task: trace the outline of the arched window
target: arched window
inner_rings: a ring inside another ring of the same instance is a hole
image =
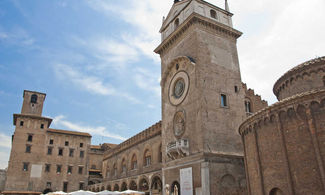
[[[210,16],[215,19],[217,18],[217,14],[215,10],[210,10]]]
[[[117,168],[116,163],[114,163],[113,168],[113,174],[116,178],[117,174]]]
[[[133,154],[131,161],[131,169],[133,170],[137,169],[137,159],[136,154]]]
[[[31,103],[37,103],[37,98],[38,98],[36,94],[33,94],[31,97]]]
[[[162,146],[161,143],[158,149],[158,162],[160,162],[161,164],[162,160]]]
[[[127,169],[126,165],[126,161],[123,157],[121,166],[122,170],[121,168],[122,173],[126,173]]]
[[[177,18],[174,23],[174,29],[176,29],[179,25],[179,19]]]
[[[149,150],[147,150],[149,149],[145,150],[144,157],[144,166],[150,166],[151,164],[151,154]]]
[[[270,191],[269,195],[284,195],[284,193],[278,188],[274,188]]]

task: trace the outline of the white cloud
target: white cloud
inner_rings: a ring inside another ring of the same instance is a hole
[[[119,42],[114,40],[100,39],[93,41],[95,45],[94,46],[97,50],[97,57],[104,60],[109,63],[113,63],[119,65],[135,61],[139,60],[138,59],[138,53],[136,49],[126,43]]]
[[[159,76],[154,74],[154,73],[148,71],[148,70],[141,68],[137,68],[135,71],[134,77],[135,83],[138,87],[144,90],[150,91],[154,94],[159,97],[161,96],[161,90],[158,79],[156,79],[160,77]]]
[[[56,126],[62,126],[63,128],[67,128],[71,130],[79,131],[89,133],[92,135],[96,135],[114,139],[119,140],[125,141],[127,139],[119,135],[110,133],[108,132],[107,128],[102,126],[96,127],[85,126],[71,122],[65,119],[65,116],[61,115],[58,116],[56,116],[53,120],[53,125]]]
[[[4,134],[0,133],[0,147],[9,148],[11,148],[11,136],[8,136]]]
[[[113,13],[117,15],[126,22],[136,28],[138,32],[132,32],[132,34],[124,33],[122,36],[126,42],[133,47],[139,50],[145,55],[156,61],[154,62],[159,62],[159,58],[158,55],[154,54],[153,50],[159,45],[160,39],[159,29],[162,22],[162,17],[168,13],[164,13],[172,6],[172,1],[144,0],[140,1],[134,0],[128,0],[118,5],[115,1],[111,1],[91,0],[89,3],[90,7],[104,14],[109,14]]]
[[[325,47],[323,35],[325,34],[325,11],[325,0],[266,0],[262,1],[258,0],[252,0],[248,3],[241,0],[229,1],[231,12],[235,14],[233,18],[234,28],[243,31],[244,35],[239,39],[238,43],[239,57],[241,66],[243,81],[247,83],[249,87],[254,88],[256,92],[260,94],[271,103],[275,102],[276,100],[272,92],[273,85],[278,78],[292,67],[312,58],[324,55]],[[173,1],[145,0],[140,1],[134,0],[127,0],[122,3],[117,3],[113,1],[92,0],[87,2],[94,9],[109,16],[113,13],[118,16],[126,22],[136,28],[137,32],[132,32],[132,34],[125,33],[121,35],[122,39],[128,42],[128,45],[138,49],[143,54],[153,59],[157,62],[159,61],[158,57],[152,51],[160,42],[160,36],[158,32],[162,21],[162,17],[167,15]],[[209,0],[207,1],[224,9],[224,1],[216,0]],[[142,87],[146,87],[139,76],[138,82]]]
[[[0,133],[0,169],[4,169],[7,168],[8,164],[8,162],[10,154],[11,146],[11,141],[12,137],[2,133]]]
[[[74,69],[70,66],[63,64],[56,64],[54,67],[55,72],[58,77],[69,81],[80,88],[93,93],[101,95],[122,97],[128,100],[133,103],[142,103],[134,97],[124,92],[117,92],[118,90],[114,88],[114,87],[107,83],[104,83],[102,79],[99,77],[86,75]]]
[[[0,149],[1,150],[0,153],[0,169],[4,169],[8,167],[8,161],[10,154],[10,149],[4,149],[6,150]]]
[[[239,22],[246,22],[246,24],[239,24],[246,28],[257,28],[254,25],[254,20],[250,21],[244,21],[239,18],[249,18],[248,15],[254,15],[259,18],[268,12],[270,19],[266,20],[269,24],[264,24],[258,31],[253,31],[239,39],[238,45],[239,51],[239,55],[243,79],[247,83],[249,87],[253,88],[271,103],[276,101],[272,91],[273,85],[278,78],[291,68],[305,61],[313,58],[317,55],[321,56],[324,55],[325,47],[323,35],[325,34],[325,24],[323,21],[325,14],[324,10],[325,6],[325,2],[321,0],[299,0],[279,1],[263,1],[263,3],[257,3],[251,2],[252,8],[245,10],[244,1],[236,4],[234,12],[241,12],[237,17]],[[242,4],[244,7],[240,7]]]

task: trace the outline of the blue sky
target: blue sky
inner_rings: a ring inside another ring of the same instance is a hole
[[[23,89],[43,92],[47,94],[43,115],[53,118],[52,128],[77,130],[89,132],[93,135],[93,145],[105,142],[119,143],[155,123],[161,119],[160,83],[160,59],[153,51],[160,42],[159,30],[163,16],[167,15],[173,1],[145,0],[125,0],[121,1],[111,0],[57,0],[53,1],[35,0],[0,0],[0,168],[6,168],[10,150],[10,138],[14,130],[12,123],[12,114],[21,112]],[[272,87],[277,78],[290,68],[302,62],[325,54],[324,36],[325,32],[325,2],[321,0],[275,0],[253,1],[229,0],[230,8],[234,15],[234,27],[245,34],[237,41],[243,81],[270,103],[277,101],[272,93]],[[224,0],[211,0],[207,2],[223,7]]]

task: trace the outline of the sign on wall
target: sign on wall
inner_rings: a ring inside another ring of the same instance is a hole
[[[42,169],[42,165],[37,165],[33,164],[31,169],[31,173],[30,177],[33,178],[41,178]]]
[[[180,183],[181,195],[193,195],[193,190],[192,173],[192,167],[188,168],[182,169],[180,171]]]

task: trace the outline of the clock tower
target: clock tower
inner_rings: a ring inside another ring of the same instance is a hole
[[[233,28],[232,15],[226,2],[225,10],[202,0],[184,0],[182,1],[175,1],[168,15],[164,19],[160,30],[162,42],[155,50],[161,57],[162,122],[163,178],[163,184],[165,188],[169,186],[171,192],[177,190],[183,194],[187,194],[187,190],[195,194],[209,195],[216,194],[245,194],[246,185],[242,143],[237,130],[242,121],[246,117],[244,103],[244,92],[241,79],[236,43],[242,33]],[[190,169],[190,179],[182,173]]]

